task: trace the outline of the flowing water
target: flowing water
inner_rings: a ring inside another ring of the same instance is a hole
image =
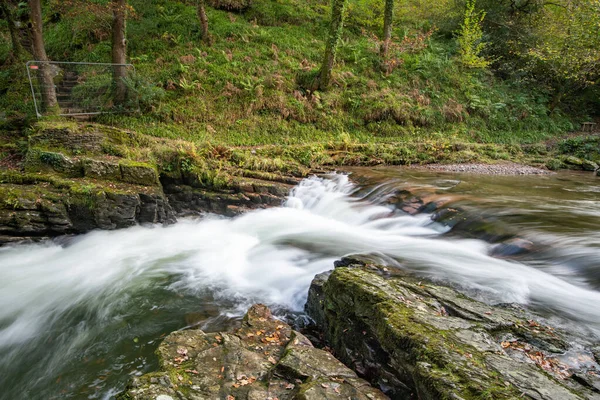
[[[188,219],[167,227],[136,227],[119,231],[90,233],[68,241],[0,248],[0,399],[110,398],[123,389],[130,377],[156,368],[154,352],[162,337],[172,331],[194,325],[210,331],[228,328],[253,302],[264,302],[287,316],[301,313],[313,275],[332,268],[333,262],[346,254],[370,254],[378,260],[421,275],[453,283],[464,290],[490,302],[519,302],[576,325],[593,334],[600,334],[600,180],[587,175],[564,175],[525,177],[487,177],[417,172],[390,168],[352,171],[361,185],[352,184],[346,174],[304,180],[281,207],[256,211],[231,219],[210,216],[200,219]],[[550,245],[543,250],[516,261],[492,257],[493,246],[479,240],[462,239],[426,214],[411,216],[389,205],[389,200],[403,186],[451,199],[451,205],[492,217],[517,229],[523,238]]]

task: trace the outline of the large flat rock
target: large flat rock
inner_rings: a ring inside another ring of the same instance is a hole
[[[576,337],[546,325],[526,311],[515,306],[495,307],[470,299],[452,289],[407,277],[391,276],[385,268],[347,260],[332,272],[317,276],[310,289],[307,311],[323,331],[336,356],[373,383],[378,384],[391,398],[446,399],[506,399],[527,398],[545,400],[600,399],[598,360],[594,358],[594,342],[582,337]],[[568,358],[580,360],[570,364]]]
[[[285,323],[274,318],[265,305],[255,305],[247,312],[241,327],[234,332],[206,333],[200,330],[188,330],[175,332],[167,336],[157,351],[160,364],[160,371],[148,374],[134,380],[126,391],[118,398],[140,400],[207,399],[246,400],[287,399],[311,400],[332,399],[379,400],[388,399],[383,393],[372,387],[328,352],[314,348],[308,339]]]

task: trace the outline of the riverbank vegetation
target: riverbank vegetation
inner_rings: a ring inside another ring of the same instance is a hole
[[[600,39],[597,34],[600,12],[597,1],[586,0],[534,1],[440,1],[433,4],[416,1],[350,0],[334,2],[333,18],[342,9],[343,26],[332,26],[332,10],[329,0],[297,0],[211,1],[205,2],[165,0],[155,1],[129,0],[127,7],[127,61],[135,65],[136,73],[123,80],[140,101],[140,112],[99,116],[96,122],[161,138],[189,141],[201,147],[285,145],[377,147],[410,143],[437,146],[451,146],[457,143],[516,145],[537,143],[579,129],[580,123],[597,117],[599,106]],[[70,1],[43,1],[43,20],[46,51],[50,60],[97,62],[110,62],[113,12],[108,0],[95,0],[81,4]],[[23,62],[31,57],[26,50],[11,47],[7,9],[22,28],[29,17],[27,4],[3,0],[3,20],[0,24],[0,105],[4,129],[33,125],[35,114]],[[329,83],[324,84],[323,60],[326,49],[337,49]],[[7,142],[16,142],[7,134]]]

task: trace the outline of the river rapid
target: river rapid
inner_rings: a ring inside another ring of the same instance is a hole
[[[589,175],[567,175],[512,177],[485,177],[418,172],[388,168],[351,171],[360,184],[352,183],[347,173],[306,179],[299,184],[281,207],[256,211],[231,219],[214,216],[182,220],[173,226],[140,226],[118,231],[100,231],[67,240],[0,248],[0,399],[110,398],[123,389],[130,377],[151,371],[157,364],[153,352],[167,333],[193,325],[212,332],[233,325],[253,302],[270,304],[281,317],[300,317],[313,275],[331,269],[334,261],[345,255],[368,254],[380,262],[423,276],[453,284],[468,293],[491,303],[519,303],[532,308],[559,322],[600,337],[600,180]],[[451,196],[453,205],[492,217],[517,229],[522,238],[547,245],[544,250],[519,259],[506,259],[492,256],[495,245],[478,240],[461,238],[425,213],[412,216],[391,206],[389,200],[399,189],[409,186],[437,196]]]

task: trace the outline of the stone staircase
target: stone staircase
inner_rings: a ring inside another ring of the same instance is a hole
[[[76,115],[86,112],[86,110],[80,107],[80,105],[75,102],[72,95],[73,89],[80,84],[80,77],[76,71],[65,70],[62,81],[56,86],[56,92],[58,104],[61,110],[61,114],[70,114],[69,117],[79,121],[85,121],[89,120],[93,117],[89,115]]]
[[[74,114],[83,112],[83,110],[76,105],[73,100],[72,95],[73,88],[79,84],[78,79],[78,74],[73,71],[65,71],[62,81],[56,86],[56,92],[58,103],[61,109],[61,113],[68,114]]]

